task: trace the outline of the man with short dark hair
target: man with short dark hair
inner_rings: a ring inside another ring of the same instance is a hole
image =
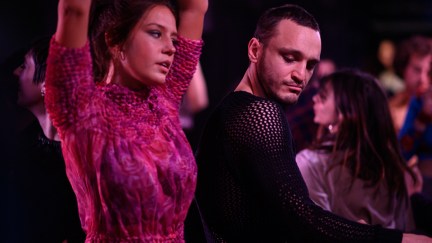
[[[313,16],[301,7],[294,5],[285,5],[267,10],[260,18],[253,38],[249,41],[248,48],[249,66],[235,91],[227,95],[209,119],[197,151],[198,177],[196,200],[204,225],[207,242],[390,242],[401,242],[403,233],[374,226],[360,224],[343,219],[315,205],[309,198],[307,189],[295,161],[294,156],[292,136],[283,107],[295,103],[311,77],[315,67],[320,60],[321,40],[319,27]],[[407,239],[411,237],[423,237],[410,235]]]

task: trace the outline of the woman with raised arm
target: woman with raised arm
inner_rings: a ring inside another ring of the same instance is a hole
[[[58,8],[58,23],[56,33],[52,39],[48,61],[46,87],[46,104],[55,126],[59,131],[68,176],[77,198],[82,226],[87,235],[86,242],[184,242],[183,235],[184,220],[194,194],[196,182],[196,164],[190,147],[180,125],[178,109],[182,97],[196,69],[203,43],[201,38],[204,16],[208,6],[208,0],[178,0],[178,25],[175,12],[167,0],[115,0],[104,3],[95,1],[93,8],[91,0],[60,0]],[[87,37],[91,7],[99,14],[92,19],[91,42]],[[101,81],[99,86],[94,81]]]

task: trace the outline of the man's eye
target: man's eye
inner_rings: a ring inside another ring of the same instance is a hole
[[[306,70],[314,70],[316,66],[316,63],[308,63],[306,68],[308,69]]]
[[[295,61],[296,60],[292,57],[284,57],[282,58],[286,61],[284,62],[291,63]]]

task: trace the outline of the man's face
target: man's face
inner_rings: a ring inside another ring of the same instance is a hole
[[[421,56],[417,55],[412,55],[409,60],[408,64],[404,71],[404,78],[407,90],[412,95],[417,95],[417,96],[422,94],[429,88],[431,80],[430,74],[431,68],[432,55]]]
[[[292,104],[297,102],[299,96],[309,81],[320,58],[321,44],[320,33],[310,28],[299,25],[290,20],[283,20],[276,26],[274,34],[265,45],[261,44],[259,53],[257,63],[257,73],[258,79],[267,97],[272,98],[284,104]]]

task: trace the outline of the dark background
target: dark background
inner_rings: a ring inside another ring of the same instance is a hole
[[[390,38],[396,41],[413,34],[424,34],[430,36],[432,32],[432,0],[426,0],[315,0],[291,1],[271,0],[210,0],[210,7],[206,21],[205,33],[203,37],[206,43],[203,52],[202,63],[209,87],[211,102],[229,89],[240,79],[248,63],[246,52],[247,43],[252,34],[257,19],[264,9],[284,3],[295,3],[304,7],[316,17],[321,27],[323,45],[322,58],[331,58],[340,66],[358,67],[367,69],[374,65],[376,49],[378,41],[383,38]],[[22,0],[11,0],[1,2],[0,17],[0,63],[14,51],[27,44],[40,35],[51,35],[55,31],[57,14],[57,0],[38,0],[34,1]]]
[[[264,9],[284,3],[295,3],[304,7],[315,16],[321,27],[323,45],[322,58],[332,58],[339,67],[357,67],[374,73],[379,68],[376,58],[376,49],[379,41],[385,37],[397,41],[414,34],[432,35],[432,0],[313,0],[293,1],[269,0],[209,0],[210,6],[207,16],[203,39],[205,43],[201,60],[209,91],[210,107],[199,115],[197,124],[201,124],[200,120],[204,120],[212,109],[226,93],[234,87],[243,75],[248,63],[246,50],[248,42],[253,33],[257,19]],[[51,35],[55,32],[57,13],[57,0],[10,0],[1,2],[0,17],[0,62],[4,61],[11,53],[27,44],[40,35]]]

